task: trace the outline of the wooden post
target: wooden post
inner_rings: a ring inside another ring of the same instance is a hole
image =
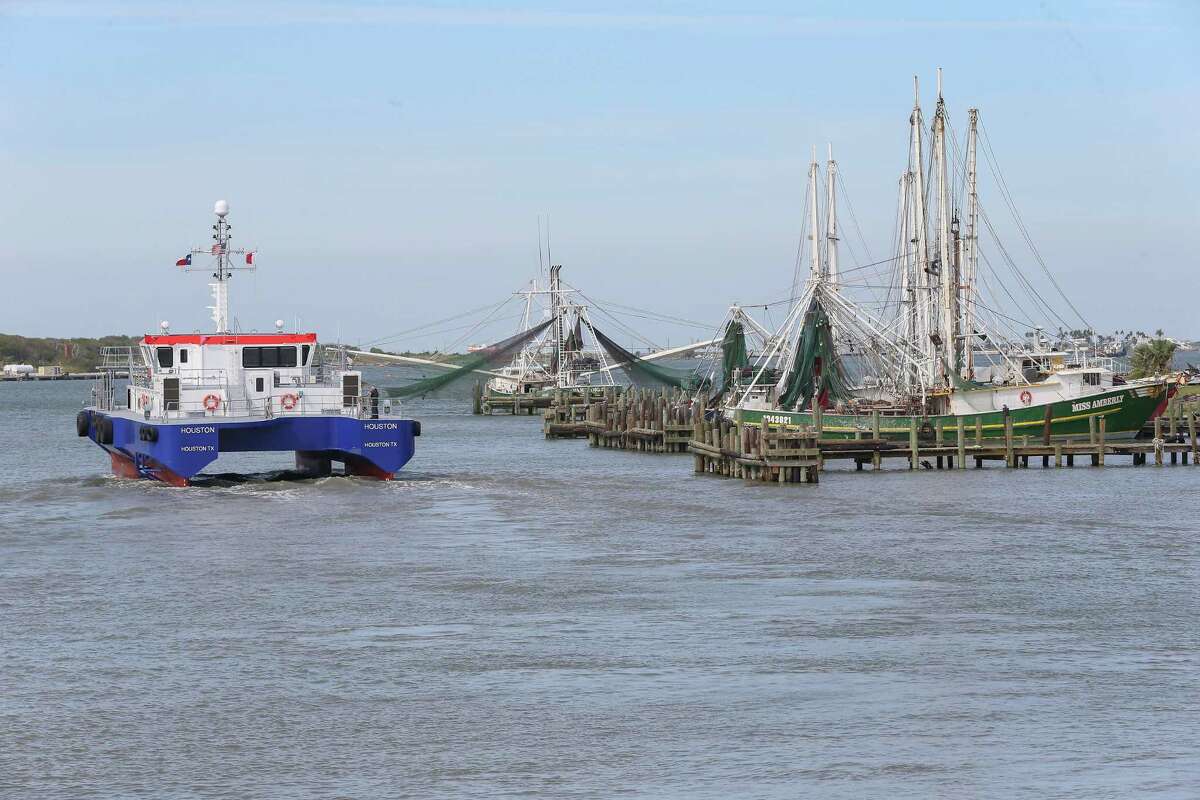
[[[1098,445],[1098,460],[1099,466],[1104,466],[1105,462],[1105,442],[1106,420],[1105,415],[1099,416]]]
[[[975,422],[975,447],[982,447],[983,431],[982,415],[976,417]]]
[[[1156,466],[1162,466],[1163,460],[1162,417],[1161,416],[1154,418],[1154,454]]]
[[[910,469],[915,470],[919,469],[918,425],[915,417],[910,417],[910,429],[909,433],[910,455]]]
[[[965,422],[962,416],[956,417],[956,436],[957,458],[957,466],[960,470],[966,468],[965,449]]]
[[[1016,466],[1013,445],[1013,429],[1011,413],[1008,409],[1004,409],[1004,430],[1005,454],[1006,466],[1012,468]]]
[[[1054,448],[1055,468],[1062,468],[1062,445],[1058,443],[1054,444]]]
[[[1187,421],[1192,457],[1192,464],[1197,466],[1197,441],[1196,418],[1196,414],[1189,411]]]
[[[823,411],[819,401],[819,397],[814,397],[812,404],[812,416],[817,440],[821,439],[823,431],[823,421],[822,417]]]
[[[1047,404],[1045,410],[1043,428],[1043,445],[1050,445],[1052,421],[1052,408],[1051,404]]]
[[[1089,443],[1094,445],[1096,442],[1096,417],[1093,415],[1089,415],[1088,419],[1089,425]]]
[[[880,470],[882,460],[879,447],[879,440],[881,439],[880,414],[878,409],[872,409],[872,435],[875,442],[872,446],[872,462],[873,470]]]
[[[476,381],[473,387],[472,394],[473,405],[472,407],[474,415],[482,415],[482,390],[483,386],[481,381]]]

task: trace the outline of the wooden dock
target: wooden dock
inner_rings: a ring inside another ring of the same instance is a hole
[[[869,464],[874,471],[882,468],[884,459],[901,459],[910,470],[966,469],[969,463],[981,469],[987,461],[1001,462],[1008,468],[1027,468],[1032,458],[1044,467],[1075,467],[1077,458],[1094,466],[1103,466],[1114,457],[1129,457],[1134,465],[1198,463],[1197,415],[1186,417],[1187,433],[1167,434],[1162,416],[1156,420],[1153,440],[1106,441],[1105,421],[1102,416],[1087,439],[1029,443],[1029,437],[1013,436],[1011,419],[1006,422],[1004,439],[971,438],[961,425],[953,442],[921,442],[915,420],[907,443],[879,438],[821,439],[814,429],[790,429],[768,424],[761,426],[727,421],[704,421],[696,425],[696,433],[688,448],[695,457],[695,473],[785,483],[816,483],[827,462],[853,462],[859,472]]]
[[[886,460],[898,461],[911,470],[943,470],[981,468],[993,461],[1010,468],[1026,468],[1033,462],[1045,467],[1104,466],[1117,457],[1135,465],[1196,464],[1200,458],[1197,445],[1200,410],[1182,406],[1154,420],[1146,439],[1114,441],[1107,439],[1104,416],[1092,417],[1089,434],[1076,439],[1055,440],[1014,434],[1012,420],[1007,420],[1003,437],[985,438],[979,426],[936,429],[933,440],[925,440],[914,419],[906,441],[882,438],[877,431],[863,431],[854,439],[824,439],[818,428],[750,424],[727,420],[706,419],[704,409],[683,392],[616,387],[609,387],[586,394],[559,392],[542,415],[545,438],[586,438],[592,447],[659,453],[692,453],[695,472],[760,482],[817,483],[827,464],[852,463],[857,471],[882,469]]]
[[[543,413],[545,438],[587,438],[590,446],[597,447],[659,453],[686,453],[693,434],[698,407],[689,395],[676,390],[653,390],[617,386],[607,387],[589,397],[564,397],[562,403],[554,403]]]
[[[591,400],[598,399],[603,392],[603,388],[563,390],[557,390],[534,394],[506,394],[488,390],[478,381],[473,388],[473,415],[492,415],[498,412],[504,412],[514,415],[522,413],[532,415],[535,410],[544,410],[556,405],[564,405],[574,403],[585,403]]]

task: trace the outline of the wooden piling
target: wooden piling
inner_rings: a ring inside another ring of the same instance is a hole
[[[957,467],[961,470],[966,468],[965,444],[965,425],[963,416],[956,417],[956,439]]]
[[[1013,443],[1013,425],[1010,411],[1005,407],[1003,416],[1004,432],[1005,460],[1007,467],[1012,468],[1016,466]]]
[[[918,470],[920,466],[919,459],[918,428],[916,418],[910,418],[909,445],[910,443],[910,469],[914,470]]]

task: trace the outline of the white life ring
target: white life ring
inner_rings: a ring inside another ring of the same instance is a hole
[[[285,410],[290,410],[294,409],[298,401],[297,395],[290,393],[280,396],[280,405]]]
[[[148,394],[143,393],[139,396],[138,405],[139,409],[145,409],[149,407],[151,403],[150,398]]]
[[[203,403],[205,409],[210,412],[216,411],[220,406],[221,401],[219,396],[214,394],[210,394],[205,396]]]
[[[1033,398],[1031,392],[1028,390],[1023,390],[1020,395],[1020,400],[1023,404],[1027,406],[1031,404]]]

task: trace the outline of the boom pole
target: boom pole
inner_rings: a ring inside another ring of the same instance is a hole
[[[951,250],[951,201],[949,197],[945,138],[946,114],[941,85],[941,71],[939,67],[938,74],[938,97],[933,126],[935,178],[937,182],[938,220],[938,279],[940,286],[940,306],[939,311],[941,347],[946,370],[958,370],[961,366],[961,342],[958,333],[958,289],[954,258],[957,254]]]
[[[816,145],[812,149],[812,159],[809,172],[810,238],[812,245],[810,274],[813,285],[822,280],[822,272],[820,254],[820,238],[818,204],[818,164],[816,156]]]
[[[928,226],[925,202],[925,191],[923,171],[923,121],[920,103],[918,79],[914,75],[914,107],[910,120],[910,147],[909,174],[911,179],[910,194],[911,214],[910,233],[915,250],[914,277],[914,307],[916,319],[915,344],[924,357],[922,383],[928,385],[932,383],[933,362],[931,334],[929,264],[927,234]]]
[[[832,144],[828,143],[829,157],[827,164],[827,198],[826,221],[826,238],[827,242],[826,263],[830,287],[834,291],[838,291],[839,286],[837,242],[838,238],[836,208],[836,188],[837,166],[832,154]]]
[[[967,194],[966,235],[963,241],[964,256],[962,281],[963,303],[964,368],[969,379],[974,379],[974,363],[973,354],[975,338],[975,321],[976,275],[978,252],[978,206],[977,183],[977,131],[978,109],[972,108],[967,111],[969,119],[967,145],[966,190]]]

